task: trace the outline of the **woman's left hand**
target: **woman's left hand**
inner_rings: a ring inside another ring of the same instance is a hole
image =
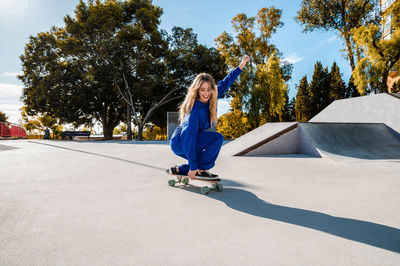
[[[241,64],[239,66],[240,70],[241,68],[242,70],[247,63],[248,62],[250,61],[250,56],[246,55],[242,58]]]
[[[188,175],[188,177],[192,180],[194,180],[196,175],[199,171],[198,169],[196,170],[189,170]]]

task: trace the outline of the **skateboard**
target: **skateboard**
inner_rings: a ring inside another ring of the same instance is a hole
[[[212,190],[216,190],[214,191],[220,192],[223,190],[223,186],[221,183],[222,180],[218,178],[208,178],[198,177],[196,176],[194,180],[200,181],[207,182],[212,184],[211,187],[207,186],[204,186],[200,188],[200,192],[205,195],[209,193]],[[176,178],[168,180],[168,184],[171,186],[175,186],[175,184],[180,183],[181,183],[188,186],[190,178],[186,175],[182,175],[174,174],[170,173],[169,169],[166,171],[168,175],[174,176]]]

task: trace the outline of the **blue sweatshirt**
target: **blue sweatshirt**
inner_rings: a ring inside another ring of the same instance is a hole
[[[209,104],[200,102],[201,101],[196,100],[193,106],[192,110],[190,114],[185,116],[182,126],[180,134],[182,148],[189,162],[189,166],[190,170],[198,170],[198,165],[196,153],[196,144],[197,136],[198,132],[204,131],[211,127],[210,121],[210,117]],[[217,86],[218,90],[218,98],[221,98],[236,79],[242,71],[238,66],[237,68],[230,72],[224,79],[219,82]]]

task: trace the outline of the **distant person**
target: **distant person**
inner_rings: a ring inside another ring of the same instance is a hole
[[[44,132],[44,139],[50,139],[50,132],[48,128],[46,128]]]
[[[188,90],[185,100],[180,106],[180,124],[175,130],[171,138],[170,144],[173,152],[177,155],[188,160],[188,163],[180,166],[171,167],[167,171],[171,174],[188,175],[189,179],[193,179],[197,176],[210,178],[219,176],[213,174],[208,171],[214,166],[224,140],[223,135],[217,132],[207,131],[211,126],[217,122],[217,100],[222,97],[239,75],[249,60],[250,56],[244,56],[239,66],[232,71],[221,81],[217,85],[211,75],[204,73],[197,75]]]

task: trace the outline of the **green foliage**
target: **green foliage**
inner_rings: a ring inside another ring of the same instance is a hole
[[[305,122],[309,120],[321,111],[333,101],[348,97],[355,96],[350,87],[347,87],[343,81],[339,67],[334,62],[329,73],[327,68],[324,68],[320,62],[316,62],[314,69],[314,73],[311,82],[308,84],[306,75],[301,80],[296,97],[295,112],[296,121]]]
[[[113,135],[118,135],[122,133],[122,131],[118,128],[117,127],[113,129]]]
[[[287,86],[285,82],[290,79],[292,68],[290,64],[280,61],[280,55],[277,49],[271,42],[271,36],[280,27],[284,25],[281,21],[281,10],[272,7],[268,8],[263,8],[259,10],[256,17],[248,17],[244,14],[239,14],[233,18],[232,23],[236,36],[233,37],[224,31],[216,40],[217,49],[221,54],[230,68],[236,67],[244,55],[248,54],[251,58],[245,71],[240,75],[238,84],[233,86],[230,90],[231,96],[233,96],[238,110],[242,110],[246,116],[246,120],[250,125],[251,130],[266,122],[274,121],[278,121],[284,109]],[[238,118],[239,113],[233,107],[231,112],[236,112],[231,115],[227,115],[222,119],[231,119]],[[257,25],[258,31],[254,30]]]
[[[216,127],[219,132],[227,139],[234,139],[239,137],[249,132],[251,127],[246,114],[242,112],[239,108],[238,103],[238,99],[234,97],[231,103],[231,111],[222,115],[218,120]]]
[[[394,83],[391,89],[392,93],[400,93],[400,81],[398,81]]]
[[[315,30],[323,30],[327,31],[332,30],[336,31],[340,37],[344,40],[346,49],[344,49],[345,53],[344,57],[348,59],[352,71],[354,70],[358,60],[361,60],[361,51],[354,41],[352,34],[352,30],[357,28],[363,25],[367,25],[374,22],[376,23],[378,19],[375,15],[375,9],[378,1],[370,0],[345,0],[331,1],[309,0],[303,0],[299,11],[297,17],[295,17],[296,21],[303,25],[303,32],[311,32]]]
[[[285,105],[283,109],[283,111],[279,118],[279,121],[282,122],[291,122],[296,120],[296,116],[295,109],[296,99],[295,97],[290,100],[289,99],[289,89],[286,93],[285,98]]]
[[[24,122],[22,125],[25,129],[31,135],[34,130],[38,130],[40,132],[44,132],[45,129],[50,129],[52,132],[54,137],[59,137],[63,129],[63,127],[59,120],[55,118],[48,115],[38,115],[32,116],[28,115],[27,109],[26,105],[22,107],[21,115]]]
[[[377,24],[373,24],[366,26],[362,26],[355,30],[354,31],[354,38],[358,46],[362,47],[364,52],[365,56],[358,64],[353,73],[354,79],[354,84],[356,84],[358,90],[361,95],[373,92],[376,93],[388,92],[388,86],[387,81],[389,73],[392,68],[400,68],[400,19],[398,15],[400,12],[400,2],[396,1],[389,11],[392,16],[391,26],[393,30],[390,39],[386,39],[382,38],[381,25]]]
[[[321,62],[317,62],[314,68],[314,72],[310,83],[308,89],[310,93],[311,117],[315,116],[317,114],[327,106],[331,102],[330,95],[330,77],[327,69],[322,66]]]
[[[25,49],[25,53],[21,58],[24,74],[19,77],[25,84],[22,98],[30,115],[41,113],[58,118],[63,122],[73,123],[75,127],[83,124],[90,125],[95,120],[102,122],[105,138],[112,138],[113,129],[123,119],[127,120],[126,105],[131,107],[135,125],[139,128],[138,138],[141,138],[142,131],[146,123],[155,122],[161,124],[165,123],[165,111],[175,109],[178,103],[185,93],[185,89],[198,72],[208,72],[218,79],[222,78],[226,69],[224,61],[216,50],[198,44],[197,37],[191,29],[174,28],[170,37],[165,31],[158,30],[162,9],[145,0],[134,0],[120,1],[110,0],[85,2],[81,0],[75,10],[75,14],[64,18],[65,26],[58,28],[54,27],[48,32],[41,33],[31,38]],[[159,116],[154,116],[158,112]]]
[[[166,128],[161,128],[157,126],[151,125],[150,125],[146,127],[143,133],[143,138],[146,140],[164,140],[168,137],[167,136]]]
[[[348,83],[347,88],[347,93],[345,98],[357,97],[361,95],[360,94],[357,89],[356,85],[354,83],[354,77],[351,77]]]
[[[4,112],[0,112],[0,122],[6,122],[8,118]]]
[[[297,91],[295,107],[296,121],[303,122],[305,122],[312,118],[311,102],[310,100],[311,98],[311,94],[308,88],[308,84],[306,75],[301,80]]]
[[[267,60],[266,64],[257,65],[258,70],[256,73],[256,77],[257,83],[255,84],[254,93],[256,97],[253,97],[255,104],[251,105],[249,116],[259,123],[258,127],[261,124],[279,119],[279,117],[282,113],[285,106],[287,87],[280,68],[280,61],[276,55],[272,54]],[[261,119],[257,121],[260,117]]]
[[[76,10],[75,18],[65,17],[67,37],[59,43],[64,49],[77,58],[87,58],[85,63],[87,70],[86,75],[89,81],[102,85],[110,91],[104,95],[114,95],[115,107],[106,109],[108,117],[103,116],[99,118],[103,125],[104,133],[106,138],[112,137],[112,129],[118,124],[126,110],[123,98],[128,99],[128,103],[133,106],[133,113],[137,123],[141,123],[137,117],[145,117],[146,110],[150,110],[153,99],[165,94],[166,90],[165,86],[160,86],[163,71],[162,62],[167,44],[162,38],[162,34],[157,29],[162,12],[161,8],[154,6],[148,1],[130,1],[121,2],[111,1],[99,2],[89,1],[88,6],[81,1]]]
[[[101,46],[101,40],[106,38],[113,29],[110,24],[113,20],[104,18],[108,15],[117,16],[119,5],[114,1],[107,1],[103,4],[98,0],[95,5],[91,0],[87,6],[81,0],[75,11],[75,19],[65,16],[65,28],[52,28],[49,32],[39,33],[36,37],[31,36],[29,42],[25,48],[25,53],[21,58],[24,74],[19,77],[24,83],[23,100],[30,115],[41,113],[57,117],[63,122],[73,123],[76,127],[83,124],[90,124],[95,119],[102,122],[106,138],[112,138],[112,128],[120,121],[123,106],[120,96],[114,91],[112,72],[107,66],[98,60],[95,50],[96,45]]]
[[[165,35],[169,43],[169,48],[166,55],[166,63],[164,79],[164,86],[168,86],[170,91],[177,87],[181,88],[174,93],[172,98],[160,108],[156,110],[154,114],[149,121],[154,124],[162,128],[166,128],[167,111],[176,111],[179,104],[183,99],[186,94],[186,88],[188,88],[196,75],[203,72],[211,74],[217,82],[225,77],[227,68],[224,60],[215,48],[208,48],[198,43],[197,36],[191,28],[186,29],[179,27],[173,27],[171,35]]]
[[[342,78],[342,74],[340,72],[339,68],[336,63],[337,62],[334,62],[331,68],[330,75],[329,73],[330,80],[330,84],[329,97],[330,101],[332,101],[341,99],[346,98],[346,97],[349,93],[345,83],[344,82]]]

